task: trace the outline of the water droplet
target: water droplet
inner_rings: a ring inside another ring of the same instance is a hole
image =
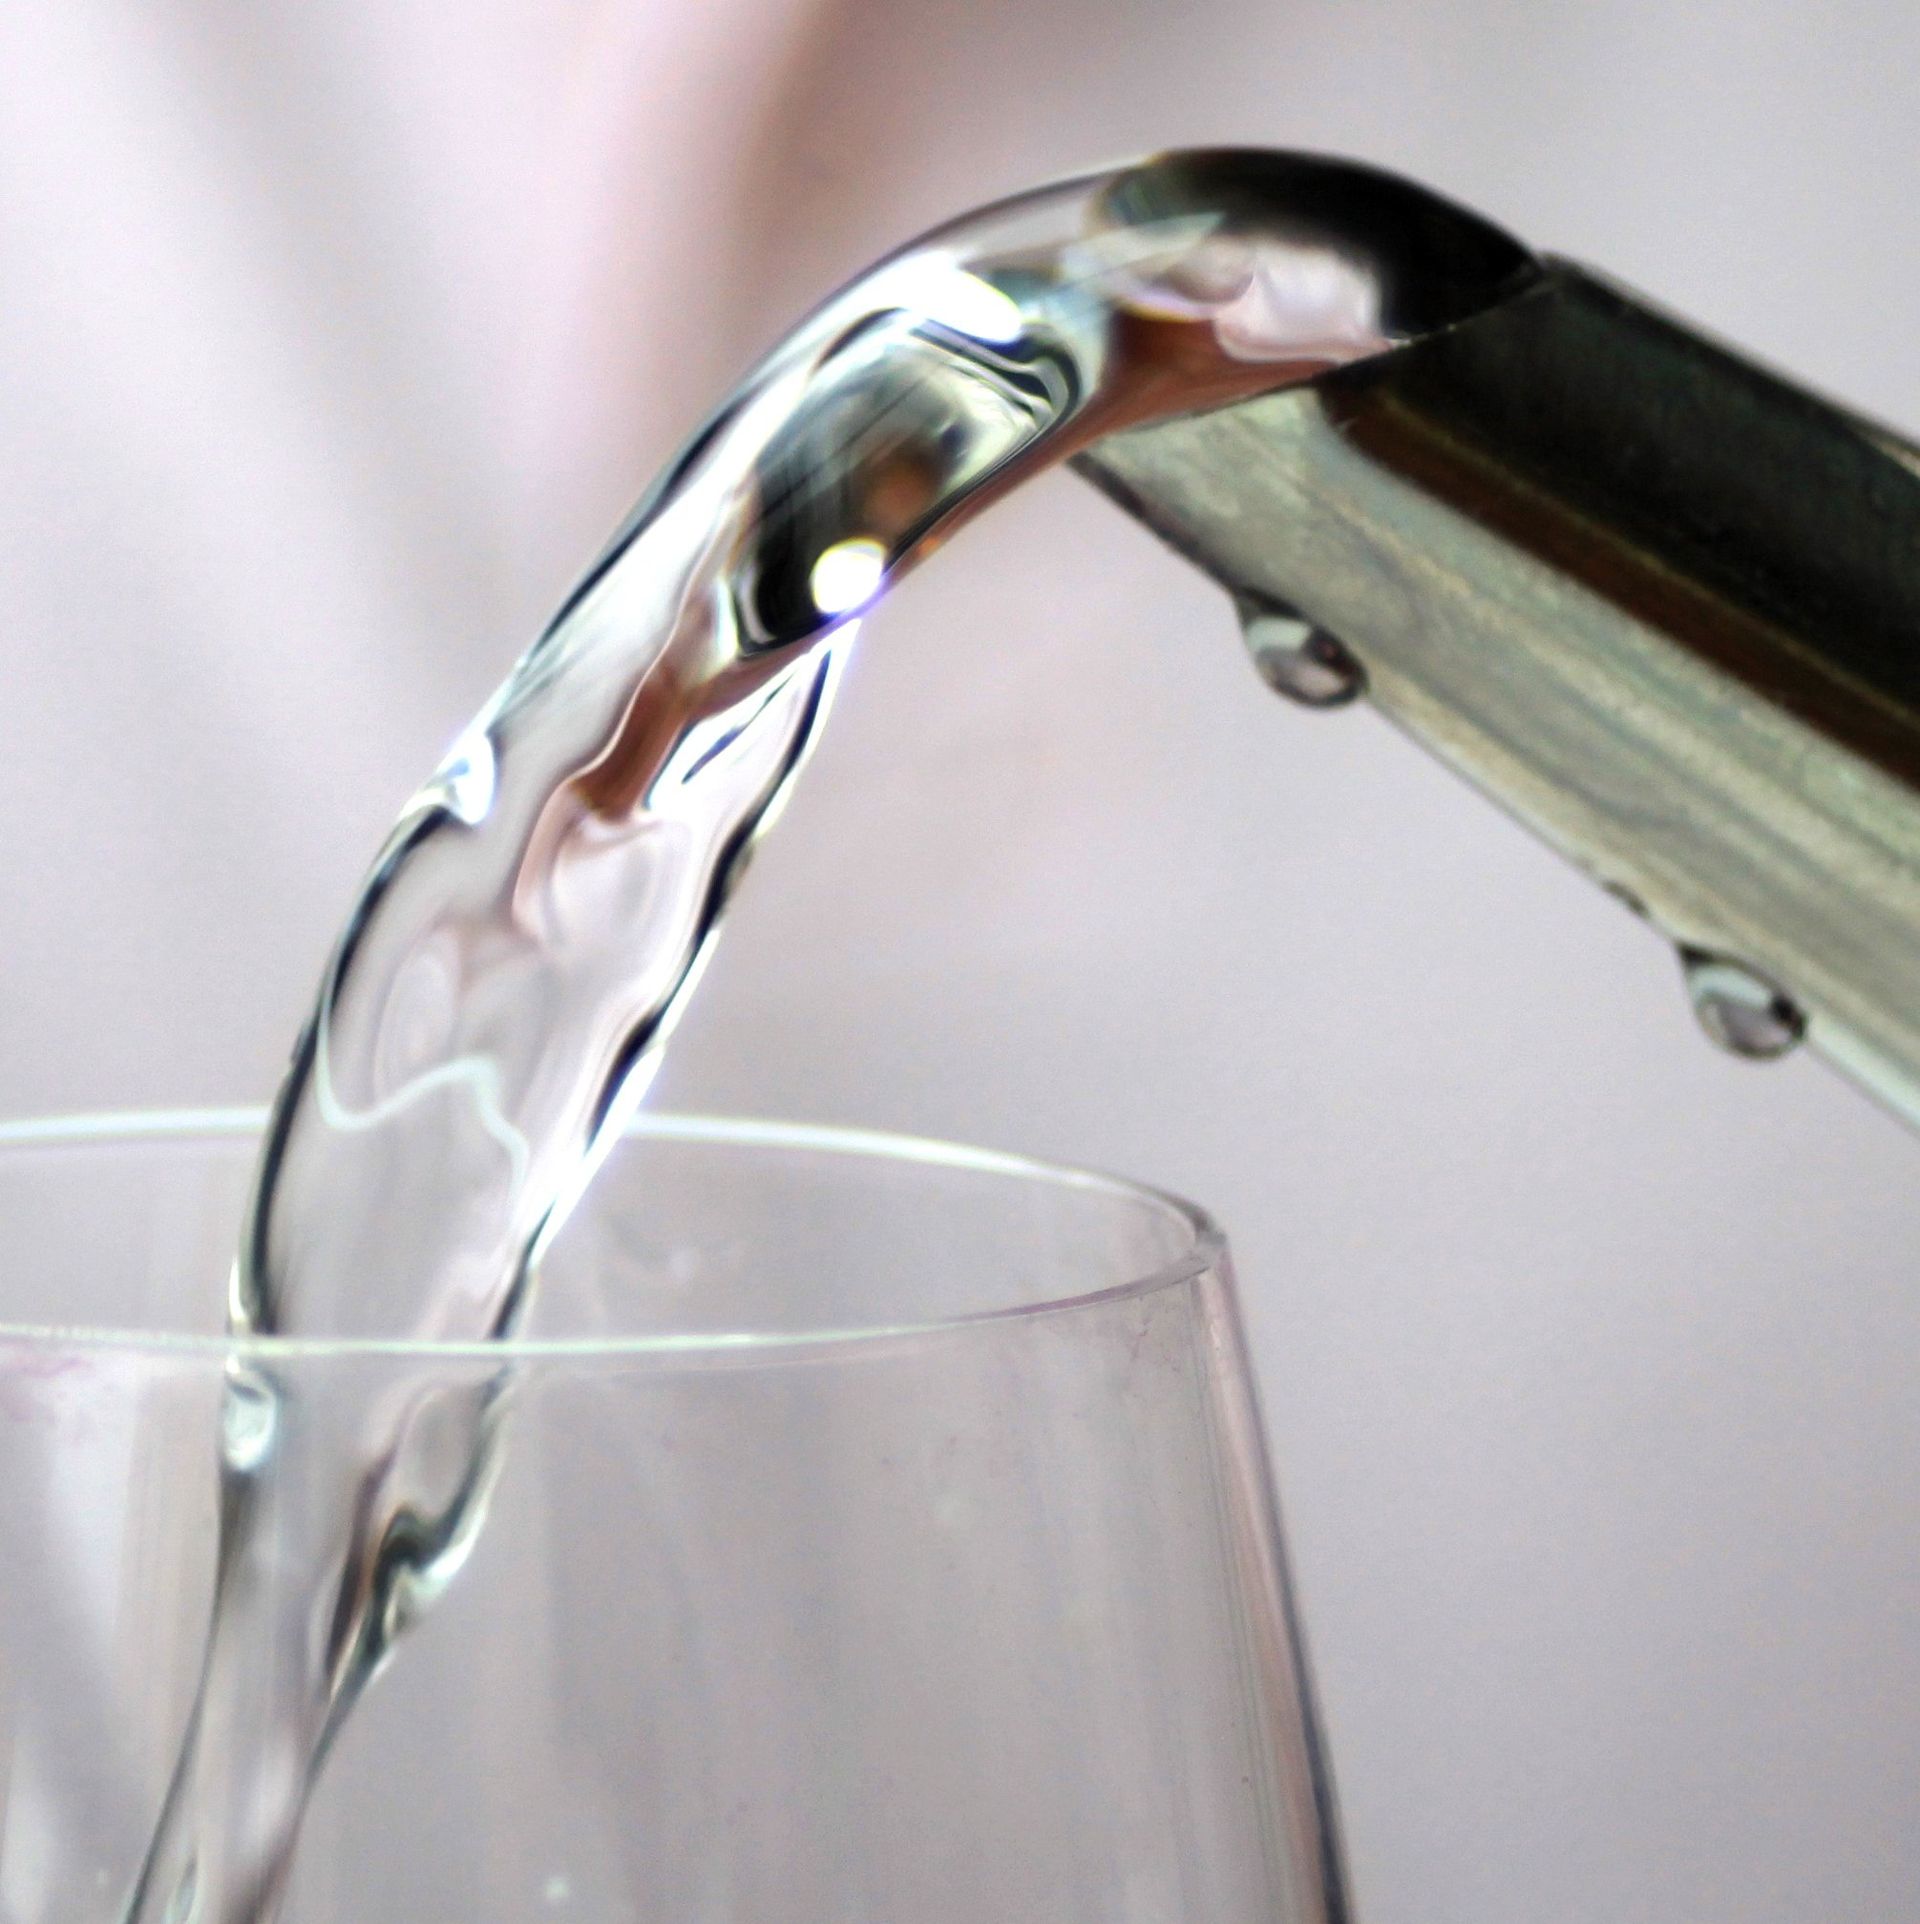
[[[1697,948],[1683,947],[1679,954],[1694,1014],[1708,1037],[1723,1050],[1746,1059],[1771,1060],[1786,1055],[1802,1041],[1806,1027],[1806,1015],[1784,991],[1745,965]]]
[[[1314,708],[1332,708],[1347,705],[1365,692],[1366,676],[1362,666],[1339,639],[1283,604],[1245,592],[1235,599],[1245,641],[1259,673],[1272,689],[1301,705]]]

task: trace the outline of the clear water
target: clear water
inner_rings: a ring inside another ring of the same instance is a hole
[[[1290,223],[1275,156],[1175,156],[1009,201],[935,233],[882,263],[814,314],[739,387],[678,457],[395,825],[347,922],[274,1110],[231,1290],[231,1324],[244,1332],[476,1339],[509,1335],[527,1309],[540,1257],[644,1090],[698,977],[731,892],[812,742],[862,617],[885,588],[971,512],[1100,433],[1299,380],[1390,345],[1369,273]],[[252,1924],[276,1910],[308,1795],[335,1731],[396,1641],[454,1575],[480,1524],[512,1397],[506,1371],[485,1392],[387,1411],[349,1448],[319,1442],[266,1373],[235,1371],[226,1406],[219,1583],[198,1706],[145,1867],[123,1914],[130,1924]],[[260,1579],[267,1518],[274,1518],[273,1583]]]

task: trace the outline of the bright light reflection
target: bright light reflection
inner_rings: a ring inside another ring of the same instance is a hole
[[[810,592],[818,610],[824,615],[838,615],[863,606],[880,590],[885,572],[886,553],[881,543],[867,536],[838,541],[823,551],[815,561],[809,577]]]
[[[452,748],[437,775],[442,801],[459,820],[473,827],[485,819],[492,807],[497,784],[497,763],[492,741],[484,726],[476,724]]]
[[[950,252],[931,250],[906,256],[880,270],[861,291],[863,304],[876,310],[892,306],[983,343],[1006,345],[1020,340],[1028,324],[1018,303],[1000,288],[962,265]]]

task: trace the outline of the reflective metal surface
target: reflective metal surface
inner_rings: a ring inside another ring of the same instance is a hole
[[[1236,596],[1288,607],[1352,651],[1377,706],[1715,971],[1762,985],[1764,1006],[1716,1027],[1738,1054],[1777,1055],[1804,1029],[1816,1047],[1912,1121],[1920,1108],[1920,450],[1756,367],[1577,266],[1554,262],[1535,284],[1465,324],[1299,390],[1113,437],[1079,457],[1080,470]]]

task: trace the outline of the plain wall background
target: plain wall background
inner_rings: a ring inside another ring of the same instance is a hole
[[[1762,1071],[1717,1058],[1695,1034],[1671,960],[1641,928],[1369,715],[1306,716],[1262,693],[1217,595],[1069,477],[1050,478],[972,529],[870,624],[832,729],[754,878],[661,1086],[662,1102],[906,1127],[1125,1169],[1197,1194],[1233,1231],[1341,1787],[1358,1902],[1370,1924],[1891,1918],[1920,1912],[1920,1429],[1919,1144],[1810,1060]],[[266,4],[41,0],[0,14],[0,901],[0,1107],[10,1112],[265,1097],[355,880],[389,818],[684,430],[801,306],[918,225],[1051,173],[1182,141],[1321,146],[1390,163],[1626,279],[1851,402],[1920,427],[1920,12],[1905,1],[1417,5],[1416,0],[626,0]]]

